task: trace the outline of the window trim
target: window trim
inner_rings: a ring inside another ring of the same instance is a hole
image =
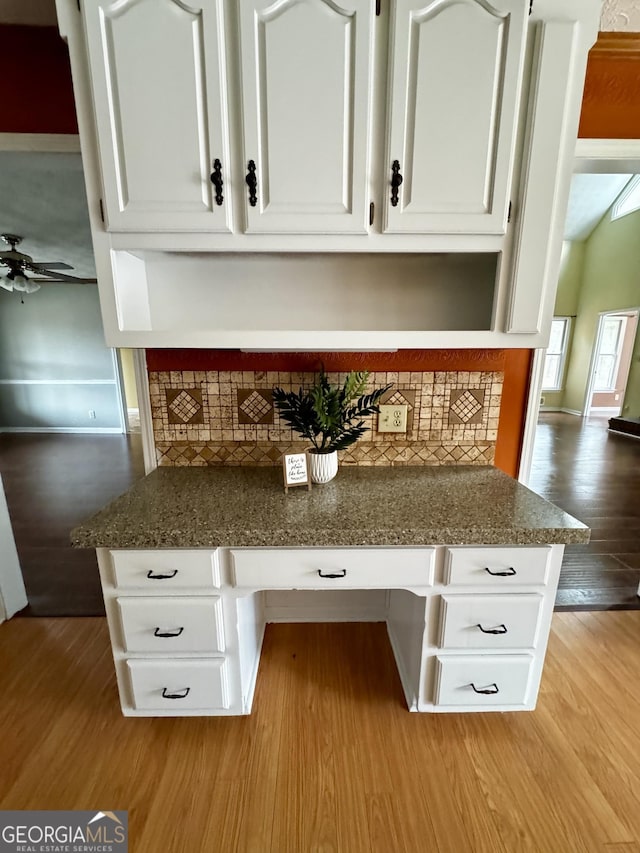
[[[611,210],[611,222],[635,212],[640,209],[640,175],[635,175],[627,184],[613,203]],[[624,207],[632,196],[637,196],[637,204],[628,208]]]
[[[542,375],[542,392],[558,392],[564,390],[567,359],[572,326],[572,317],[568,315],[557,315],[553,317],[552,322],[561,321],[564,323],[564,330],[561,351],[549,353],[549,347],[545,352],[545,364],[547,355],[560,355],[560,360],[557,371],[557,385],[548,387],[544,385],[544,365]]]
[[[600,351],[601,341],[598,341],[594,369],[594,381],[592,393],[611,393],[617,390],[615,381],[617,378],[621,359],[627,325],[628,317],[625,315],[610,314],[605,316],[603,320],[601,334],[604,334],[604,324],[609,320],[613,320],[618,322],[618,333],[615,352],[611,353],[603,353]],[[609,386],[604,388],[597,387],[596,383],[598,370],[598,361],[602,355],[615,357],[611,373],[611,382]]]

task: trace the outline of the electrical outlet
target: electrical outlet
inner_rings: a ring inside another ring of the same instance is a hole
[[[408,407],[405,403],[401,405],[380,405],[378,419],[378,432],[407,433],[407,415]]]
[[[90,410],[89,409],[88,414],[89,419],[96,419],[96,414],[95,410]]]

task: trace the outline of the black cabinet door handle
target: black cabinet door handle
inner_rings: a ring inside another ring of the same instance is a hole
[[[318,575],[323,578],[333,579],[346,577],[346,569],[339,570],[338,572],[332,573],[325,573],[320,569],[318,569]]]
[[[485,567],[485,571],[489,573],[490,575],[503,577],[510,576],[515,576],[517,573],[515,569],[511,567],[504,571],[492,571],[489,567]]]
[[[178,691],[170,691],[165,687],[162,691],[162,697],[168,699],[182,699],[187,697],[190,691],[190,687],[187,687],[182,690]]]
[[[223,193],[223,189],[224,181],[223,183],[221,161],[216,158],[213,164],[213,170],[210,176],[210,179],[215,189],[215,199],[217,206],[222,206],[224,198]]]
[[[255,207],[257,203],[257,186],[256,165],[254,160],[248,160],[248,171],[245,180],[249,189],[249,204],[253,207]]]
[[[176,576],[179,570],[175,569],[167,574],[162,574],[154,573],[153,570],[149,570],[147,574],[147,578],[156,580],[170,579]]]
[[[507,629],[505,625],[501,624],[495,628],[490,629],[486,629],[479,623],[475,626],[478,628],[485,634],[507,634]]]
[[[154,631],[154,637],[164,638],[179,637],[183,632],[185,627],[180,627],[172,630],[168,630],[162,631],[161,627],[156,627]]]
[[[482,688],[478,688],[471,682],[469,686],[478,694],[491,695],[499,694],[499,689],[496,683],[491,684],[486,687]]]
[[[399,193],[399,188],[403,182],[403,177],[400,171],[400,165],[398,160],[394,160],[392,164],[391,191],[391,204],[394,208],[398,205]]]

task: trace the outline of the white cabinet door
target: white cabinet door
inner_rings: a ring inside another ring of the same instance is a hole
[[[226,86],[223,17],[223,0],[194,0],[188,3],[177,0],[84,0],[84,17],[96,117],[107,227],[114,231],[138,230],[227,231],[230,223],[229,195],[223,187],[224,202],[218,205],[211,177],[216,159],[220,161],[223,180],[227,182],[230,168],[227,123],[225,114]]]
[[[365,233],[367,226],[368,206],[367,187],[370,102],[370,65],[374,4],[369,0],[244,0],[239,4],[240,18],[245,177],[250,171],[255,177],[255,193],[245,186],[247,232],[271,233]]]
[[[521,82],[527,0],[400,0],[393,5],[389,69],[388,145],[384,176],[386,194],[384,230],[388,232],[499,233],[505,232],[517,110]],[[402,181],[395,198],[392,185],[395,162]]]

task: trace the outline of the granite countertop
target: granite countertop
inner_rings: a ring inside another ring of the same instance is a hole
[[[332,482],[311,488],[297,487],[284,493],[282,469],[278,468],[159,468],[70,533],[73,545],[80,547],[139,548],[243,546],[345,546],[457,544],[524,544],[587,543],[590,530],[583,524],[494,467],[343,467]]]

